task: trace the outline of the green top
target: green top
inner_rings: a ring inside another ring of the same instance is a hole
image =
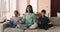
[[[34,13],[25,13],[24,16],[24,22],[27,26],[31,26],[34,22],[36,19]]]

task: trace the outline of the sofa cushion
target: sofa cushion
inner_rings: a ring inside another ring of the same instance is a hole
[[[24,31],[27,32],[44,32],[46,30],[40,29],[34,29],[30,30],[32,29],[28,29]]]
[[[23,32],[23,30],[22,29],[12,28],[7,28],[3,31],[6,32]]]
[[[60,32],[60,26],[54,26],[54,28],[49,30],[38,29],[30,30],[28,29],[24,31],[26,32]]]
[[[53,24],[54,25],[58,25],[56,26],[60,25],[60,17],[50,17],[49,19]]]
[[[54,29],[47,30],[46,32],[60,32],[60,26],[54,26]]]

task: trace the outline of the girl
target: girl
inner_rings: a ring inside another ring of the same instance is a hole
[[[16,9],[14,12],[14,16],[10,19],[9,26],[15,28],[18,23],[22,23],[22,18],[18,16],[20,16],[20,15],[18,11]]]

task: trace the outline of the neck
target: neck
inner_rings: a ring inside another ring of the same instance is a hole
[[[44,18],[46,16],[41,16]]]
[[[29,11],[28,13],[30,13]]]
[[[18,17],[16,14],[15,17]]]

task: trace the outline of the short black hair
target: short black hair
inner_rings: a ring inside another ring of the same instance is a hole
[[[46,10],[45,10],[40,11],[46,13]]]

